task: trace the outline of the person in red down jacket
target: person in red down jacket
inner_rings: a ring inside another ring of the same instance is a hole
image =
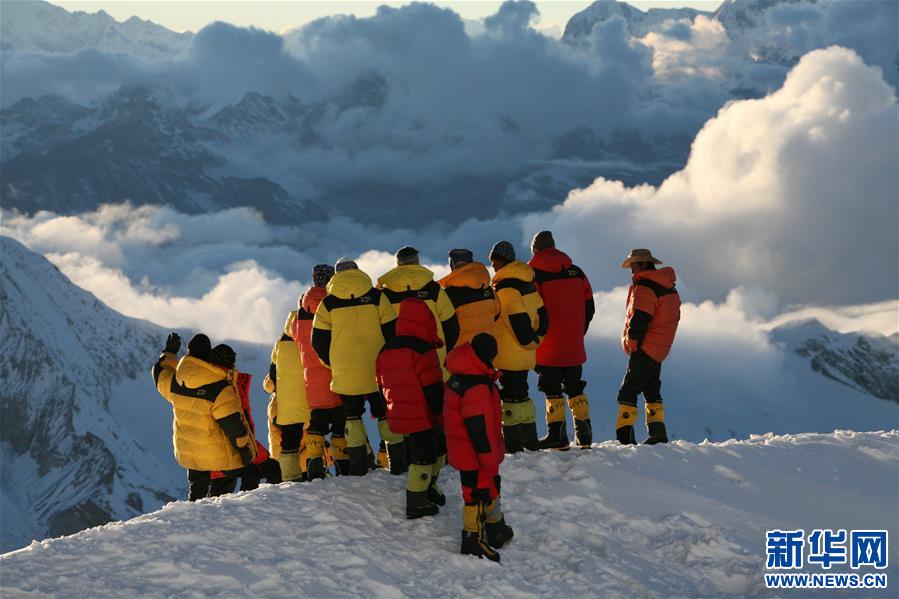
[[[308,405],[311,413],[305,436],[308,479],[322,479],[327,475],[324,463],[326,436],[331,433],[331,449],[337,475],[349,475],[349,460],[346,453],[345,422],[342,402],[339,395],[331,391],[331,371],[320,361],[311,344],[312,325],[317,308],[328,292],[326,288],[335,271],[330,264],[316,264],[312,270],[313,286],[299,298],[297,318],[291,323],[291,336],[298,346],[304,371]]]
[[[628,367],[617,397],[619,406],[616,424],[616,437],[621,444],[636,444],[634,428],[636,420],[638,396],[642,393],[645,399],[645,410],[648,435],[644,443],[648,444],[667,443],[667,430],[665,425],[660,374],[662,363],[667,357],[674,341],[680,318],[680,297],[675,287],[676,277],[674,269],[670,267],[655,269],[662,261],[653,256],[650,250],[642,248],[632,250],[629,256],[622,262],[621,267],[632,271],[632,281],[628,293],[625,325],[622,334],[622,349],[628,357]]]
[[[513,537],[513,530],[506,524],[500,505],[500,484],[499,465],[503,461],[505,450],[502,431],[502,412],[500,396],[496,384],[499,374],[492,364],[497,354],[497,343],[494,337],[486,332],[474,336],[471,342],[459,346],[447,355],[447,368],[450,373],[444,397],[444,413],[449,463],[459,471],[464,503],[461,553],[499,561],[501,555],[496,551]]]
[[[444,385],[443,374],[437,349],[443,346],[437,330],[437,321],[428,305],[419,298],[406,298],[400,303],[399,316],[396,322],[396,335],[387,342],[379,354],[376,364],[378,383],[387,402],[387,417],[390,430],[399,435],[409,436],[411,463],[408,470],[406,498],[406,518],[411,519],[437,514],[439,505],[445,504],[445,498],[433,484],[439,474],[438,456],[442,453],[438,447],[442,432],[438,432],[442,417]]]
[[[211,484],[210,497],[232,492],[236,486],[235,474],[241,478],[241,491],[255,490],[263,478],[268,484],[278,484],[282,482],[280,467],[277,461],[271,458],[266,448],[256,438],[257,454],[251,464],[238,471],[221,472],[217,471],[210,472]],[[236,354],[232,348],[225,344],[219,344],[211,350],[211,362],[228,372],[228,378],[235,388],[240,399],[245,418],[255,439],[255,425],[252,417],[249,394],[252,374],[236,371]]]
[[[531,247],[533,256],[529,263],[535,273],[535,285],[549,316],[548,332],[537,348],[535,369],[538,375],[538,389],[545,394],[547,434],[540,442],[540,449],[568,450],[569,444],[566,422],[565,395],[573,417],[576,443],[579,447],[588,448],[593,442],[588,399],[584,392],[587,383],[582,378],[582,366],[586,360],[584,338],[595,312],[592,288],[584,272],[573,264],[569,256],[556,248],[551,231],[542,231],[533,238]]]

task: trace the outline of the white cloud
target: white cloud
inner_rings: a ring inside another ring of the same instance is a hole
[[[599,179],[588,188],[572,192],[564,204],[549,212],[524,218],[524,232],[549,228],[578,255],[595,257],[587,266],[604,277],[616,277],[618,263],[631,247],[649,247],[678,269],[689,297],[722,297],[734,287],[749,286],[770,290],[781,302],[803,304],[846,304],[893,298],[897,289],[897,179],[896,97],[876,68],[865,66],[856,54],[847,49],[833,48],[807,54],[790,74],[782,88],[764,99],[733,102],[721,110],[696,136],[687,166],[656,187],[646,185],[626,189],[621,183]]]

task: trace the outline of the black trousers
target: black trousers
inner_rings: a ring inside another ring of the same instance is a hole
[[[409,444],[410,461],[412,464],[425,465],[433,464],[437,459],[439,454],[438,441],[438,436],[435,429],[429,429],[424,431],[413,433],[406,437]]]
[[[259,464],[252,464],[244,468],[240,477],[241,481],[240,491],[249,491],[258,488],[260,481],[264,480],[269,484],[281,484],[282,478],[279,462],[269,457],[268,459]]]
[[[345,414],[342,406],[331,408],[318,408],[311,410],[311,415],[307,433],[325,436],[330,433],[339,437],[343,437],[345,430]]]
[[[663,401],[660,393],[661,385],[660,373],[661,369],[661,363],[657,362],[640,349],[630,355],[627,371],[618,394],[617,400],[619,404],[624,404],[636,407],[638,396],[642,393],[646,401],[651,403]]]
[[[582,366],[559,367],[538,365],[534,368],[538,375],[537,389],[549,397],[562,397],[563,393],[569,397],[574,397],[582,394],[587,384],[582,378]]]
[[[288,425],[279,425],[281,433],[281,453],[287,453],[298,452],[302,441],[304,424],[302,422]]]
[[[371,413],[375,418],[380,419],[386,416],[387,407],[386,400],[380,392],[375,392],[371,393],[358,395],[340,395],[343,402],[343,412],[345,418],[360,417],[364,414],[366,401],[370,404]]]
[[[212,479],[209,471],[203,471],[188,469],[189,494],[188,501],[196,501],[203,498],[210,497],[214,497],[230,493],[234,491],[238,480],[232,476],[226,476]]]
[[[528,398],[529,387],[527,378],[529,371],[520,371],[502,370],[499,381],[499,390],[500,396],[503,401],[513,400],[523,400]]]

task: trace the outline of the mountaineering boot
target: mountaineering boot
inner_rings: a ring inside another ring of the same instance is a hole
[[[627,404],[619,404],[618,409],[618,415],[616,423],[616,436],[620,444],[626,445],[631,444],[636,444],[634,429],[634,425],[636,421],[636,406],[632,406]]]
[[[385,441],[381,440],[379,444],[378,450],[376,458],[376,462],[377,468],[383,469],[385,470],[389,469],[389,460],[387,450],[387,445]]]
[[[366,435],[365,441],[366,451],[366,460],[367,466],[369,470],[375,470],[381,467],[378,465],[376,456]]]
[[[338,476],[349,474],[349,461],[346,449],[346,441],[345,437],[332,434],[331,441],[331,454],[335,468],[335,474]]]
[[[346,441],[346,452],[349,462],[349,474],[356,476],[364,476],[368,471],[368,445],[363,423],[359,417],[348,417],[346,421],[345,439]]]
[[[569,449],[569,443],[565,418],[565,402],[563,398],[559,397],[546,397],[546,414],[547,432],[546,436],[539,440],[539,445],[540,449],[554,449],[564,451]]]
[[[403,436],[392,432],[386,418],[382,418],[378,420],[378,427],[381,438],[386,444],[390,474],[397,475],[405,474],[409,469],[406,447]]]
[[[282,475],[283,482],[300,482],[302,474],[299,461],[299,452],[293,452],[282,452],[278,460]]]
[[[540,447],[539,442],[536,423],[536,417],[534,403],[532,399],[528,398],[520,404],[521,414],[521,423],[520,425],[522,437],[522,443],[525,449],[529,451],[539,451]]]
[[[575,432],[575,441],[580,448],[588,448],[592,445],[593,439],[588,399],[586,395],[582,394],[568,398],[568,404],[571,410],[573,416]]]
[[[446,503],[446,498],[442,490],[437,483],[440,472],[446,463],[446,456],[445,454],[438,457],[432,468],[430,485],[427,490],[427,496],[428,500],[437,505],[443,507]]]
[[[437,505],[429,501],[427,497],[427,491],[430,485],[431,477],[432,464],[412,464],[408,470],[408,474],[406,496],[406,519],[413,519],[438,514],[439,510]]]
[[[322,435],[306,433],[306,449],[307,471],[309,480],[325,478],[324,453],[325,455],[325,440]]]
[[[668,442],[667,432],[664,420],[664,405],[660,402],[646,402],[645,409],[647,425],[649,435],[643,443],[650,445]]]
[[[487,518],[485,525],[485,533],[488,544],[495,549],[500,548],[513,538],[514,534],[513,529],[504,522],[504,515],[500,506],[500,500],[498,499],[488,505],[486,510]]]
[[[423,517],[435,515],[439,513],[439,507],[427,499],[427,491],[421,492],[414,492],[406,490],[406,519],[417,519]]]
[[[466,555],[474,555],[480,558],[486,558],[492,561],[499,562],[500,558],[499,553],[489,546],[484,537],[483,508],[483,504],[465,505],[463,508],[463,524],[461,550],[461,554]]]

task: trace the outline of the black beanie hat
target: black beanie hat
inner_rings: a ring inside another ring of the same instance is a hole
[[[399,265],[413,264],[419,261],[419,251],[415,248],[411,246],[404,246],[398,250],[395,254],[396,263]]]
[[[313,268],[312,276],[313,280],[313,284],[317,287],[326,287],[328,283],[335,273],[335,268],[328,264],[316,264]]]
[[[209,338],[204,334],[200,333],[195,335],[188,344],[188,355],[192,356],[205,361],[209,361],[211,357],[211,343]]]
[[[211,357],[210,361],[215,364],[229,368],[234,368],[236,361],[236,353],[231,347],[225,344],[220,344],[211,349]]]
[[[473,252],[470,250],[463,248],[454,248],[448,252],[449,264],[451,268],[456,268],[457,263],[461,262],[470,263],[474,261]]]
[[[498,259],[508,262],[513,262],[516,258],[514,247],[509,241],[500,241],[495,244],[491,250],[489,256],[489,260]]]
[[[498,352],[498,348],[496,340],[493,336],[487,333],[479,333],[472,338],[471,344],[478,358],[491,367],[494,360]]]

